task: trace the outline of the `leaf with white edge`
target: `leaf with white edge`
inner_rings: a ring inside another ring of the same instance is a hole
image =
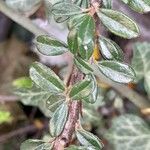
[[[53,113],[65,100],[66,99],[65,96],[61,95],[51,95],[47,101],[46,100],[46,105],[47,109],[48,109]]]
[[[69,94],[70,98],[72,98],[74,100],[81,100],[86,97],[90,95],[89,94],[92,92],[88,89],[92,86],[92,82],[91,79],[87,78],[85,78],[85,79],[79,82],[74,85],[73,86]]]
[[[79,57],[75,57],[74,59],[74,63],[75,63],[79,70],[86,74],[92,73],[93,71],[93,70],[88,62],[87,62],[81,58]]]
[[[36,40],[36,46],[39,52],[43,54],[43,55],[52,56],[60,55],[66,53],[68,50],[67,45],[63,42],[61,42],[52,37],[51,37],[47,35],[41,35],[37,37]]]
[[[94,150],[92,149],[88,146],[78,146],[72,145],[67,148],[64,149],[66,150]]]
[[[51,95],[51,93],[47,91],[41,90],[43,89],[37,88],[37,87],[33,85],[32,88],[22,88],[16,89],[14,90],[14,94],[15,94],[19,97],[21,98],[21,102],[25,105],[38,106],[38,105],[40,101],[44,101],[44,100],[46,101]]]
[[[78,129],[77,128],[76,133],[77,138],[82,145],[91,147],[91,150],[101,150],[103,148],[103,144],[99,138],[93,134],[89,132],[82,129]]]
[[[109,39],[105,38],[101,36],[99,39],[100,49],[101,47],[101,52],[104,58],[111,60],[123,61],[123,53],[120,47],[113,41]]]
[[[121,0],[126,4],[132,9],[137,12],[142,13],[146,13],[150,12],[150,1],[148,0]]]
[[[68,35],[67,42],[68,40],[68,47],[70,52],[75,55],[76,53],[77,55],[78,47],[78,34],[76,29],[74,29],[70,31]]]
[[[103,8],[111,9],[112,7],[112,0],[103,0]]]
[[[35,64],[34,62],[30,68],[30,76],[33,81],[40,87],[44,90],[47,91],[48,91],[52,93],[56,93],[63,92],[65,90],[65,86],[62,80],[60,80],[60,78],[49,68],[44,65],[40,64],[42,63],[35,62]]]
[[[132,82],[135,78],[135,73],[131,66],[130,66],[126,64],[114,61],[102,61],[98,63],[98,67],[101,72],[107,77],[112,80],[116,82],[123,83],[127,83]]]
[[[133,52],[132,65],[135,71],[136,75],[136,79],[135,81],[137,82],[144,78],[144,84],[145,88],[149,95],[150,95],[150,44],[146,42],[142,42],[144,43],[137,43],[134,45]]]
[[[52,145],[49,143],[47,143],[41,140],[34,139],[31,139],[27,140],[21,144],[20,150],[52,150]]]
[[[114,147],[115,150],[120,150],[124,149],[129,150],[149,150],[150,146],[150,129],[148,125],[140,118],[138,116],[132,115],[127,114],[114,119],[111,127],[108,131],[105,136]]]
[[[82,9],[78,6],[72,3],[62,2],[58,3],[57,3],[52,6],[52,11],[53,15],[58,16],[62,16],[60,17],[65,16],[70,16],[82,13]]]
[[[93,17],[89,15],[86,15],[85,18],[81,24],[80,23],[78,34],[78,38],[80,38],[82,42],[83,45],[86,45],[92,41],[94,37],[95,29],[95,23]]]
[[[65,124],[67,120],[68,114],[68,107],[67,103],[64,103],[58,107],[55,111],[50,121],[50,126],[49,124],[50,129],[50,133],[52,137],[56,137],[60,135],[64,128]]]
[[[77,14],[79,15],[72,16],[68,22],[68,29],[71,30],[75,28],[75,29],[79,29],[78,28],[86,18],[86,14]]]
[[[100,19],[104,25],[109,30],[113,33],[121,37],[129,39],[134,38],[139,36],[139,29],[135,22],[129,18],[129,17],[122,13],[114,10],[108,9],[99,9],[101,10],[97,12],[97,13]]]

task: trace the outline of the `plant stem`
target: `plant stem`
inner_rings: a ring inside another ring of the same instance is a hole
[[[102,74],[96,69],[94,72],[100,79],[100,80],[114,88],[117,91],[134,103],[134,104],[140,108],[146,108],[150,107],[150,102],[143,97],[141,96],[136,92],[127,87],[127,86],[115,83],[116,82],[111,81]],[[43,34],[48,34],[43,30],[35,25],[27,18],[21,15],[20,15],[14,11],[13,11],[9,8],[8,8],[4,2],[4,1],[1,0],[0,3],[0,11],[17,23],[19,24],[29,31],[36,35]]]
[[[65,126],[63,131],[60,136],[56,138],[54,142],[54,146],[53,149],[56,150],[63,150],[65,146],[66,147],[68,146],[72,139],[73,134],[75,130],[76,124],[78,121],[81,108],[81,101],[71,101],[69,105],[69,112],[68,119]],[[73,69],[69,83],[71,84],[69,85],[73,85],[77,82],[78,82],[83,79],[84,75],[80,72],[79,71],[74,65],[73,68]]]

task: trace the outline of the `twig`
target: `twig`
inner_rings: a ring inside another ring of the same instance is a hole
[[[80,111],[81,107],[81,102],[79,101],[71,101],[69,107],[69,112],[68,119],[65,126],[63,131],[59,137],[55,140],[53,149],[56,150],[63,150],[65,146],[66,147],[68,146],[72,139],[73,133],[74,133],[76,124],[79,118]],[[84,75],[80,72],[79,71],[77,68],[73,67],[73,71],[71,75],[70,82],[69,80],[70,85],[72,85],[79,81],[83,79]]]
[[[119,92],[124,96],[134,103],[134,104],[140,108],[145,108],[150,107],[150,102],[141,96],[137,93],[126,86],[125,85],[121,85],[111,81],[107,78],[103,76],[99,71],[98,73],[96,69],[94,73],[101,79],[99,80],[101,80],[105,83],[109,85]],[[36,35],[43,34],[45,34],[45,31],[33,24],[30,20],[25,17],[20,15],[6,6],[6,4],[2,1],[0,1],[0,11],[17,23],[19,24],[31,32]]]

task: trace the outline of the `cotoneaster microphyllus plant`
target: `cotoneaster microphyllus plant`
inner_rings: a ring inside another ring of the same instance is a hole
[[[100,72],[113,81],[125,84],[132,82],[135,78],[135,73],[131,66],[123,62],[123,53],[120,47],[113,41],[101,35],[100,29],[102,24],[111,32],[116,35],[128,39],[139,37],[139,29],[135,22],[123,13],[112,9],[112,0],[53,0],[51,1],[46,1],[48,10],[48,14],[53,14],[53,16],[58,23],[63,22],[67,22],[69,33],[67,39],[67,44],[55,38],[48,35],[40,35],[36,37],[36,46],[39,52],[47,56],[54,56],[63,54],[69,52],[72,54],[74,62],[71,73],[67,81],[62,80],[48,67],[38,62],[33,63],[29,71],[32,82],[28,79],[23,79],[13,84],[21,85],[19,89],[17,89],[16,94],[20,96],[23,103],[28,105],[37,106],[46,112],[47,116],[51,117],[49,125],[50,125],[50,134],[52,138],[47,142],[40,140],[26,140],[21,146],[21,150],[67,150],[101,150],[104,146],[101,140],[96,136],[88,131],[84,130],[80,122],[80,118],[82,117],[82,110],[84,106],[82,103],[90,103],[92,104],[96,102],[98,98],[98,93],[99,87],[98,87],[96,74]],[[141,13],[148,12],[150,11],[150,0],[121,0],[134,10]],[[70,144],[75,136],[78,140],[80,142],[75,145]],[[39,4],[39,0],[35,3],[31,4]],[[28,0],[24,0],[23,3],[28,2]],[[5,1],[9,4],[9,0]]]

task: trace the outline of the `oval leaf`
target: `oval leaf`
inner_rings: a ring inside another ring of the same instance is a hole
[[[80,143],[85,146],[93,147],[93,149],[91,150],[94,150],[95,147],[95,150],[101,150],[103,147],[103,145],[99,138],[91,133],[82,129],[77,129],[76,131],[76,135]]]
[[[33,81],[40,87],[44,90],[47,91],[55,93],[62,92],[65,90],[64,84],[63,84],[62,80],[60,80],[58,76],[49,68],[41,64],[41,63],[36,62],[34,63],[33,64],[30,69],[30,76]]]
[[[105,38],[101,36],[99,39],[100,49],[101,47],[101,52],[104,57],[105,58],[111,60],[123,61],[123,53],[120,47],[113,41],[109,39]]]
[[[40,52],[45,55],[50,56],[60,55],[66,53],[68,50],[67,45],[64,43],[59,41],[54,38],[51,37],[47,35],[41,35],[37,37],[36,40],[36,46],[39,51]]]
[[[70,16],[82,13],[82,9],[78,6],[72,3],[62,2],[58,3],[57,3],[52,6],[52,13],[56,16]]]
[[[150,12],[150,1],[148,0],[121,0],[131,8],[136,11],[140,13],[145,13]]]
[[[118,62],[114,61],[102,61],[98,63],[98,67],[101,72],[107,77],[116,82],[123,83],[127,83],[132,82],[135,78],[135,74],[133,69],[129,66],[123,63]]]
[[[64,103],[58,107],[54,113],[50,121],[50,130],[51,136],[56,137],[60,135],[64,128],[65,124],[67,120],[68,112],[68,105],[65,103]]]
[[[74,61],[79,70],[86,74],[92,73],[93,71],[93,70],[88,62],[87,62],[81,58],[79,57],[75,57]]]
[[[91,87],[91,82],[92,84],[91,79],[87,78],[86,78],[80,82],[76,83],[72,88],[69,94],[70,98],[72,98],[74,100],[82,100],[82,98],[87,97],[90,93],[91,91],[87,88]]]
[[[76,29],[81,25],[84,20],[85,18],[86,20],[86,14],[77,14],[79,15],[72,16],[68,22],[68,26],[69,30],[72,30],[73,28],[77,28]]]
[[[102,9],[98,12],[97,13],[100,19],[104,25],[105,26],[113,33],[124,38],[130,39],[133,38],[138,37],[139,33],[139,29],[135,22],[133,21],[128,17],[124,14],[120,12],[109,9]]]
[[[74,29],[69,32],[67,40],[68,40],[68,47],[71,53],[73,54],[77,54],[78,48],[78,35],[77,30]]]
[[[52,145],[49,143],[45,143],[44,141],[40,140],[32,139],[28,139],[30,140],[27,140],[21,144],[20,150],[52,150]]]

